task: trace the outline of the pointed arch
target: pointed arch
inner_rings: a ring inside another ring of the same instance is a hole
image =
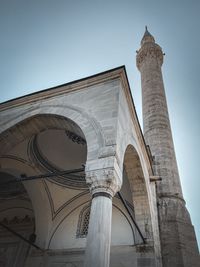
[[[61,170],[66,170],[66,168],[62,169],[56,168],[56,163],[54,162],[55,156],[49,160],[49,158],[45,158],[45,153],[39,153],[44,152],[45,138],[50,138],[51,133],[55,138],[51,139],[48,146],[46,145],[47,153],[51,144],[56,142],[56,135],[59,130],[66,139],[68,144],[70,141],[74,148],[80,147],[85,152],[77,153],[77,157],[73,157],[73,161],[69,161],[75,169],[82,164],[85,165],[87,158],[87,140],[80,126],[73,120],[62,115],[47,113],[46,112],[30,116],[24,115],[24,119],[21,117],[17,119],[17,123],[13,125],[14,120],[12,120],[12,126],[0,134],[0,145],[1,157],[3,161],[2,169],[5,165],[9,170],[14,169],[18,174],[18,178],[24,173],[28,176],[32,176],[43,173],[49,173]],[[51,192],[47,193],[47,187],[46,182],[41,179],[29,182],[24,182],[26,189],[33,204],[34,213],[36,214],[36,219],[35,217],[37,238],[36,242],[40,247],[45,248],[51,226],[54,209]],[[82,190],[85,185],[78,180],[79,177],[71,175],[68,180],[64,177],[57,177],[53,180],[49,181],[71,188]],[[18,149],[22,144],[29,164],[19,162],[7,157],[14,147]],[[91,146],[96,142],[97,147],[100,145],[98,135],[89,123],[79,118],[81,126],[86,131],[87,126],[88,126],[90,133],[86,133],[87,136],[95,135],[93,141],[89,141]],[[39,148],[43,148],[39,152],[38,148],[33,151],[36,159],[35,163],[29,153],[29,144],[38,134],[39,138]],[[83,160],[83,161],[78,160],[78,165],[75,164],[75,159],[80,158],[80,153]],[[90,149],[92,156],[95,156],[94,149]],[[71,159],[73,155],[69,155],[69,159]],[[66,167],[70,169],[69,165]],[[51,154],[54,155],[55,151]],[[57,132],[54,134],[51,132]],[[59,148],[65,148],[60,146]]]
[[[123,165],[124,163],[124,171],[129,182],[130,186],[131,195],[134,207],[134,214],[136,222],[138,225],[143,235],[146,239],[152,239],[152,223],[151,216],[150,203],[148,195],[148,191],[146,182],[143,171],[141,162],[138,153],[134,147],[133,145],[129,144],[126,149],[125,152]],[[137,235],[136,233],[136,242],[139,243],[141,242],[141,238],[138,233]]]

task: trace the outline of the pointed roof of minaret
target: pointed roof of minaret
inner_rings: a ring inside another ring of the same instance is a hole
[[[144,43],[151,42],[155,43],[155,39],[154,38],[150,33],[147,28],[147,26],[145,26],[145,32],[141,41],[141,47]]]

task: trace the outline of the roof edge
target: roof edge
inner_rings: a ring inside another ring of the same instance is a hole
[[[89,79],[92,79],[97,78],[103,75],[110,74],[108,73],[114,72],[120,70],[124,70],[126,74],[126,70],[125,65],[122,65],[115,68],[104,71],[93,75],[82,78],[69,82],[55,86],[38,91],[25,95],[21,96],[8,100],[5,101],[0,103],[0,108],[1,110],[1,106],[5,104],[13,103],[18,100],[24,99],[29,97],[34,96],[38,94],[42,94],[48,92],[52,90],[55,90],[63,87],[66,86],[74,85],[74,84],[83,82]]]

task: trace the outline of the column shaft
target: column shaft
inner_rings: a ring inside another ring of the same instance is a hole
[[[85,267],[109,267],[110,257],[110,252],[111,232],[112,210],[112,199],[108,197],[102,196],[98,196],[93,198],[91,208],[89,227],[87,239],[87,243],[85,261]]]

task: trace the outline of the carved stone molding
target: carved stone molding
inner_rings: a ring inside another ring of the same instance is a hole
[[[86,172],[86,182],[89,186],[91,193],[93,194],[101,192],[109,193],[112,197],[116,194],[115,193],[119,191],[121,187],[121,184],[122,182],[114,168],[105,168],[101,169],[89,171]]]
[[[5,225],[12,225],[27,224],[34,224],[34,218],[29,216],[30,215],[25,215],[25,216],[21,218],[17,216],[15,216],[12,218],[8,220],[7,218],[3,218],[0,222],[4,224]]]
[[[65,131],[67,136],[72,142],[83,145],[86,145],[86,140],[77,134],[71,131],[67,130]]]
[[[162,50],[160,46],[154,43],[147,43],[143,45],[137,53],[136,61],[139,71],[144,62],[146,62],[147,59],[156,59],[159,65],[161,66],[163,63],[163,54]]]

